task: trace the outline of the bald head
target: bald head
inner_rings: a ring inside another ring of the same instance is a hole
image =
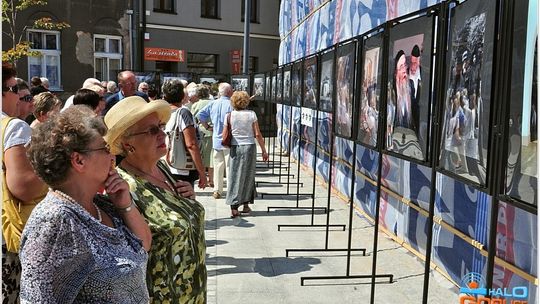
[[[128,97],[134,95],[137,88],[137,83],[136,78],[134,73],[130,71],[123,71],[118,74],[118,83],[124,97]]]
[[[101,83],[98,79],[94,78],[87,78],[83,83],[82,88],[88,89],[89,88],[95,85],[101,85]]]
[[[220,83],[218,89],[220,97],[221,96],[231,97],[233,93],[233,89],[231,85],[227,83],[223,82],[224,83]]]

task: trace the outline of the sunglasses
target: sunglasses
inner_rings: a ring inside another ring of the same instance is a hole
[[[160,132],[164,130],[165,126],[165,124],[160,124],[156,126],[156,125],[150,127],[148,130],[140,132],[130,134],[129,136],[134,136],[144,134],[149,134],[153,136],[155,136],[159,134]]]
[[[33,100],[33,96],[31,95],[26,95],[24,96],[19,98],[20,101],[28,102],[32,102]]]
[[[88,149],[79,150],[79,152],[84,153],[94,152],[99,151],[104,151],[109,154],[110,154],[110,146],[107,144],[105,144],[105,146],[100,148]]]
[[[4,92],[8,92],[8,91],[13,93],[16,94],[18,93],[18,85],[13,85],[15,86],[7,87],[3,87],[2,90]]]

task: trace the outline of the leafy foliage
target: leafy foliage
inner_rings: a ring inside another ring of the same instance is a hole
[[[47,5],[47,0],[2,0],[2,34],[10,38],[10,43],[7,44],[12,47],[6,51],[2,51],[2,61],[7,61],[12,62],[15,66],[19,59],[29,56],[41,56],[40,52],[31,50],[31,42],[24,39],[26,36],[26,30],[29,28],[51,30],[60,30],[71,27],[68,23],[64,22],[53,21],[50,17],[43,17],[36,20],[30,25],[26,24],[22,28],[20,32],[17,32],[17,26],[21,25],[17,21],[18,13],[32,7]]]

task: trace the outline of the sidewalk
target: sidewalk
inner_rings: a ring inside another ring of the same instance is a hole
[[[276,226],[284,224],[311,224],[311,209],[272,209],[267,213],[268,206],[296,206],[296,196],[265,196],[256,200],[250,215],[230,219],[230,207],[225,204],[225,199],[213,199],[211,188],[203,190],[198,189],[197,199],[206,207],[206,224],[208,287],[208,303],[228,304],[233,303],[253,304],[260,303],[369,303],[371,290],[370,279],[324,280],[306,281],[304,286],[300,285],[300,277],[325,276],[346,276],[346,252],[291,252],[288,258],[285,254],[286,249],[325,248],[325,228],[303,227],[298,228],[282,227],[280,232]],[[421,303],[425,263],[383,233],[379,231],[377,274],[394,274],[394,282],[390,284],[387,279],[377,279],[386,283],[375,284],[375,303]],[[366,248],[366,256],[362,256],[361,252],[352,252],[350,275],[371,274],[374,226],[355,212],[353,217],[352,248]],[[332,195],[330,224],[347,224],[346,232],[337,227],[330,228],[328,248],[347,249],[349,206],[344,200]],[[430,280],[429,303],[459,303],[457,288],[437,272],[433,272]],[[286,193],[286,185],[272,184],[259,184],[258,193]],[[316,206],[325,207],[327,203],[327,188],[316,182]],[[310,193],[313,185],[313,176],[301,170],[300,182],[304,184],[299,193]],[[319,210],[315,212],[315,224],[326,224],[326,214]],[[277,182],[278,178],[274,176],[257,176],[255,180]],[[306,196],[300,199],[300,206],[311,207],[312,199]],[[296,183],[290,186],[290,193],[296,194]],[[291,164],[291,173],[296,175],[296,164]],[[271,170],[258,170],[258,173],[270,173]]]

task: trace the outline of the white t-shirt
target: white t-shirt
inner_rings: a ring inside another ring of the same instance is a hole
[[[21,119],[16,118],[11,120],[4,131],[3,130],[4,136],[4,143],[3,152],[10,148],[14,146],[21,145],[25,146],[30,142],[31,136],[32,131],[29,125]],[[2,119],[9,116],[6,113],[2,112]]]
[[[172,111],[170,118],[165,127],[165,132],[168,133],[172,131],[175,126],[179,114],[180,116],[179,123],[179,127],[182,132],[189,126],[195,126],[194,120],[192,115],[188,108],[184,105],[182,107]],[[189,175],[189,170],[180,170],[169,166],[171,173],[179,175],[183,175],[185,176]],[[181,109],[186,109],[182,112]]]
[[[230,119],[232,127],[231,129],[233,138],[231,144],[234,145],[244,145],[255,144],[255,136],[253,128],[253,123],[257,121],[257,117],[255,112],[251,110],[246,110],[236,111],[236,110],[231,112],[231,117]],[[225,120],[225,125],[228,125],[227,120]]]

